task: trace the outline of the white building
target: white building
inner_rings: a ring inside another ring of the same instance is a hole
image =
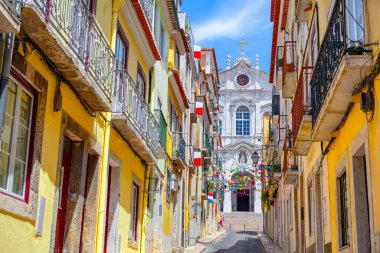
[[[262,121],[264,112],[271,113],[272,87],[269,83],[269,78],[268,74],[260,70],[259,65],[260,58],[257,54],[254,67],[249,58],[245,56],[245,52],[242,50],[240,57],[236,59],[235,65],[231,66],[231,58],[227,55],[226,70],[219,73],[221,89],[220,90],[220,110],[219,117],[220,129],[222,136],[223,147],[221,153],[223,168],[226,172],[225,179],[230,180],[235,177],[238,180],[244,178],[248,181],[246,184],[242,183],[230,185],[225,189],[223,209],[227,213],[235,211],[248,211],[261,213],[261,195],[259,191],[254,191],[261,189],[258,181],[254,185],[248,180],[258,174],[258,166],[253,164],[252,155],[255,154],[261,155],[262,127]]]

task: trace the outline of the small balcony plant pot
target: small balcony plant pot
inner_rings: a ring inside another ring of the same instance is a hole
[[[274,164],[272,168],[273,168],[274,172],[281,172],[281,166],[278,164]]]
[[[292,166],[291,164],[290,170],[294,171],[298,171],[298,166],[294,164]]]

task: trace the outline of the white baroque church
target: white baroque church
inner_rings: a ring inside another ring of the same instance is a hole
[[[219,73],[221,87],[220,88],[220,107],[219,120],[223,146],[221,153],[223,170],[226,171],[225,176],[225,180],[232,181],[237,181],[256,177],[258,179],[258,165],[261,159],[261,148],[263,133],[263,126],[262,122],[264,113],[271,113],[272,87],[269,83],[269,78],[268,74],[261,70],[259,65],[260,61],[258,54],[255,59],[255,65],[252,64],[250,59],[245,54],[243,49],[240,56],[236,59],[235,64],[231,67],[231,58],[228,54],[226,62],[226,69]],[[223,211],[226,213],[237,211],[245,211],[261,213],[261,202],[260,183],[256,181],[255,185],[249,183],[245,186],[242,184],[229,184],[225,190],[224,195]],[[253,164],[259,155],[258,164]],[[256,159],[252,159],[255,155]]]

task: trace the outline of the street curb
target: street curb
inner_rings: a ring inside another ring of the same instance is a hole
[[[211,244],[212,244],[218,239],[225,234],[226,230],[221,230],[221,231],[220,235],[215,238],[209,242],[207,243],[206,244],[206,245]],[[199,253],[200,253],[204,252],[207,248],[206,246],[205,248],[200,251]]]
[[[261,244],[265,251],[266,252],[268,253],[265,247],[263,242],[262,241],[261,236],[259,236],[263,233],[258,234],[260,233],[257,233],[258,238]]]

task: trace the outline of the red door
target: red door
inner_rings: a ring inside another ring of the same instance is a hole
[[[63,252],[64,237],[65,227],[65,223],[67,207],[68,193],[69,188],[70,166],[71,162],[72,144],[71,140],[65,138],[63,151],[62,164],[60,174],[60,180],[61,180],[59,185],[60,191],[58,206],[57,219],[55,239],[55,247],[54,252],[59,253]]]
[[[110,204],[110,198],[111,182],[111,178],[112,168],[113,167],[109,166],[108,177],[107,197],[106,209],[105,226],[104,247],[104,253],[107,253],[107,244],[109,235],[110,227],[110,216],[109,212]]]

